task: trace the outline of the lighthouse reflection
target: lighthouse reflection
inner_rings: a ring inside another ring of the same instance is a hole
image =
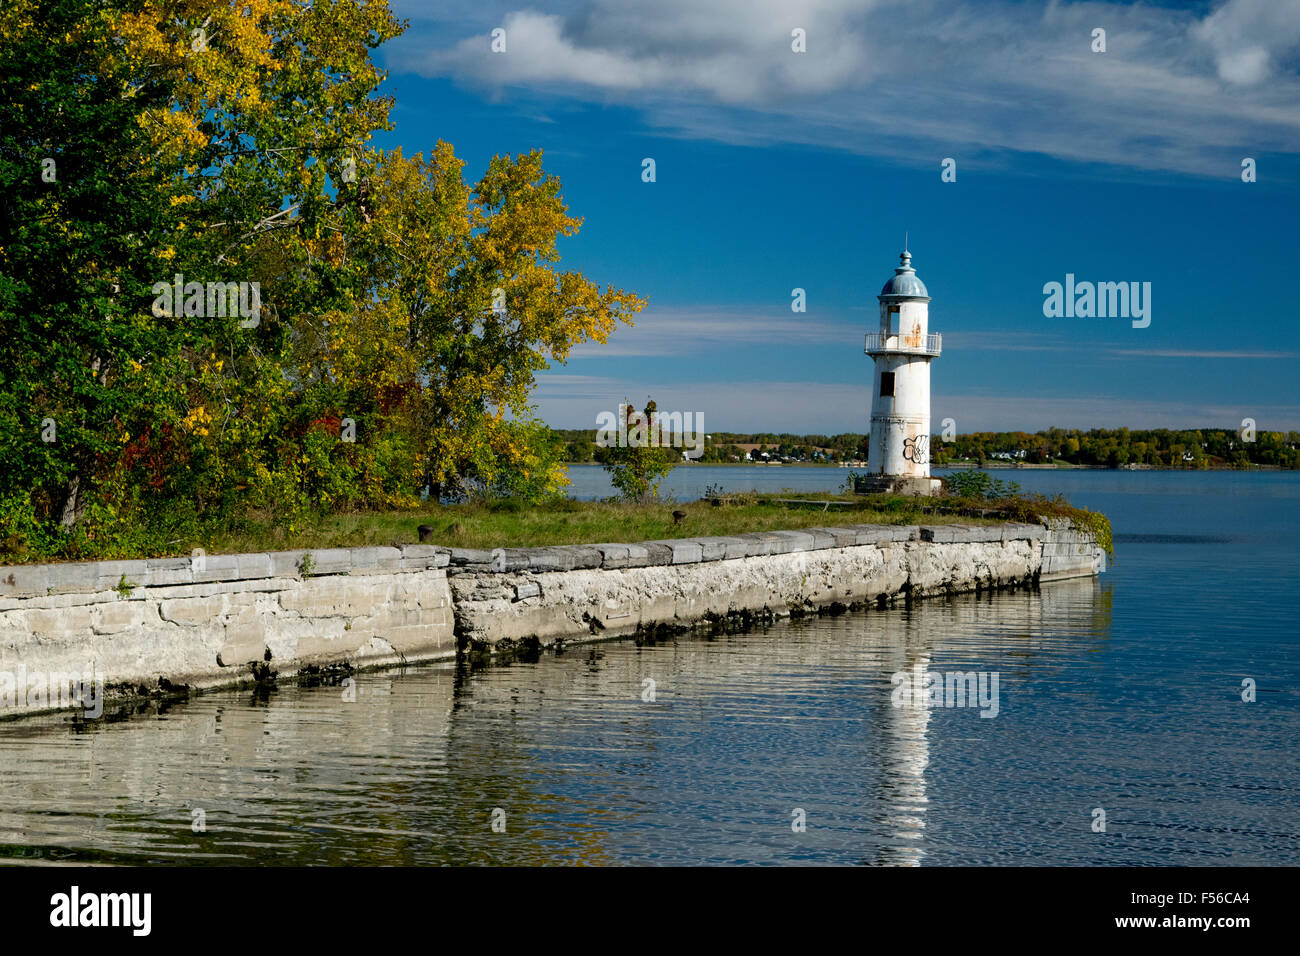
[[[931,715],[929,706],[895,705],[885,708],[882,731],[885,741],[885,755],[879,797],[883,813],[881,823],[884,839],[878,859],[882,865],[918,866],[925,855],[924,839],[925,817],[928,802],[925,773],[930,760],[927,733]],[[897,665],[896,671],[910,672],[916,664],[927,670],[931,659],[926,653],[910,649],[901,649],[891,656]]]
[[[960,722],[960,734],[949,725],[942,736],[972,738],[993,728],[981,726],[991,721],[999,711],[1000,670],[1026,671],[1037,657],[1048,657],[1058,648],[1061,636],[1098,637],[1109,633],[1109,595],[1093,577],[1060,582],[1033,593],[979,596],[904,609],[901,631],[882,629],[869,635],[879,660],[879,674],[894,688],[889,698],[873,708],[873,731],[877,736],[877,853],[862,862],[875,865],[920,866],[927,854],[927,813],[931,807],[927,779],[936,720]],[[921,675],[933,681],[932,699],[925,698]],[[974,635],[988,635],[983,642]],[[986,695],[991,686],[993,701]]]

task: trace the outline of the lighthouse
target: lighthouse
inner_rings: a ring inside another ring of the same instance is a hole
[[[930,477],[930,364],[941,352],[941,336],[928,331],[928,291],[912,267],[910,253],[904,248],[894,275],[885,283],[879,295],[879,330],[866,335],[865,352],[874,362],[867,479],[857,482],[858,491],[929,495],[937,493],[941,481]]]

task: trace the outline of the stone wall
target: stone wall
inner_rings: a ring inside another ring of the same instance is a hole
[[[0,718],[52,709],[59,703],[21,686],[40,675],[92,675],[105,683],[109,699],[170,691],[189,691],[299,674],[310,669],[367,667],[452,657],[460,646],[491,647],[505,640],[578,641],[753,615],[785,615],[832,605],[884,604],[900,596],[915,597],[1097,574],[1105,560],[1097,544],[1064,521],[1046,525],[936,526],[856,526],[624,544],[474,551],[422,545],[0,568]]]

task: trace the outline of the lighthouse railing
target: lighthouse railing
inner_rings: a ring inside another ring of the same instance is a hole
[[[895,334],[867,333],[865,337],[865,353],[898,353],[939,355],[941,351],[941,334],[927,334],[922,341],[920,336],[911,336]]]

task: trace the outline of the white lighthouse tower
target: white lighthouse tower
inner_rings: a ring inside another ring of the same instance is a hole
[[[900,256],[900,264],[879,293],[880,316],[879,331],[866,334],[865,353],[874,359],[868,474],[867,480],[858,482],[858,490],[923,495],[936,494],[941,481],[930,477],[930,363],[941,352],[941,336],[928,332],[928,291],[911,266],[911,254],[905,249]]]

